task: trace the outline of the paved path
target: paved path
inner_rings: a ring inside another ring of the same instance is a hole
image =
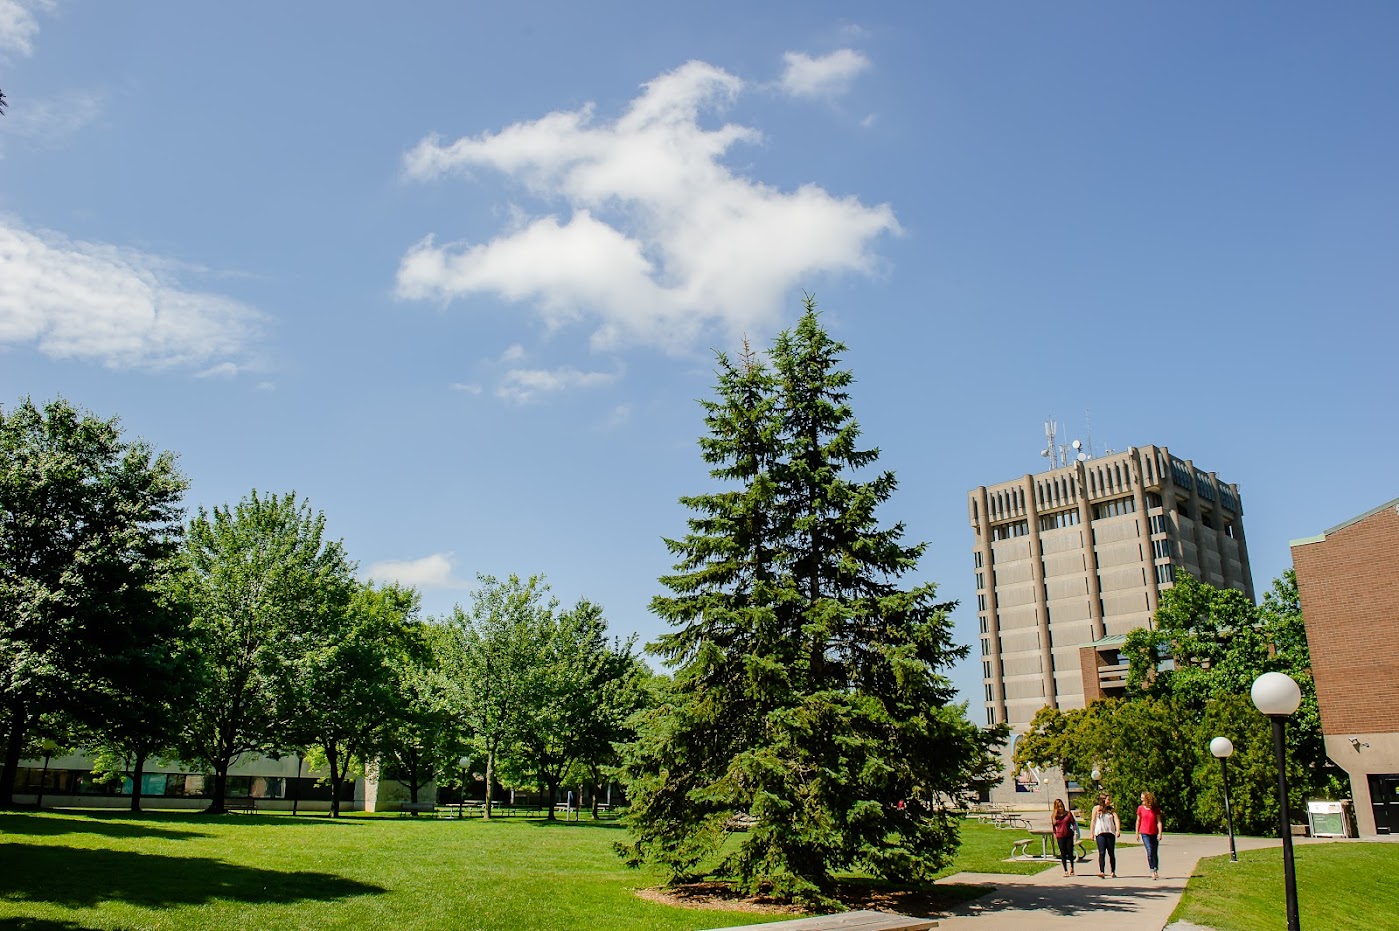
[[[1141,846],[1118,847],[1118,878],[1098,879],[1096,851],[1090,849],[1090,862],[1077,864],[1077,876],[1065,877],[1057,865],[1036,876],[961,873],[939,880],[943,883],[984,884],[997,887],[993,891],[954,910],[940,923],[939,931],[1032,931],[1086,927],[1085,919],[1092,920],[1094,927],[1128,931],[1162,931],[1199,859],[1228,853],[1228,837],[1166,834],[1160,848],[1160,879],[1152,881]],[[1278,839],[1237,838],[1239,851],[1281,845]],[[1322,839],[1305,841],[1297,837],[1297,842],[1326,842]]]

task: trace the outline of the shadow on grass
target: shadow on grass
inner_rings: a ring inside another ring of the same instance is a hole
[[[621,822],[616,820],[582,821],[564,821],[560,819],[552,821],[542,818],[531,819],[524,823],[537,828],[567,828],[571,830],[581,829],[604,830],[624,830],[626,826]]]
[[[20,917],[0,919],[0,931],[90,931],[86,926],[61,920]]]
[[[325,901],[386,892],[384,888],[326,873],[281,871],[243,866],[210,859],[175,857],[142,853],[32,845],[0,844],[0,860],[8,865],[0,876],[0,898],[13,902],[46,902],[71,908],[90,907],[109,900],[154,908],[200,904],[216,900],[252,903],[284,904],[305,900]]]
[[[147,820],[138,815],[119,821],[109,816],[67,815],[54,815],[38,816],[10,813],[0,815],[0,835],[47,837],[76,833],[85,833],[115,838],[158,838],[178,840],[208,837],[206,833],[188,830],[175,830],[144,823],[129,823],[133,819]]]

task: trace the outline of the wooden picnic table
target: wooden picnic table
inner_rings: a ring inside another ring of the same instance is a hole
[[[870,910],[862,910],[756,925],[741,926],[727,929],[727,931],[756,931],[761,928],[776,931],[922,931],[937,927],[938,922],[932,919],[918,918]]]

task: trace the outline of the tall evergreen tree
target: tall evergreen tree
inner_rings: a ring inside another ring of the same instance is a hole
[[[652,610],[676,627],[652,647],[677,673],[666,700],[644,718],[639,738],[628,750],[624,771],[630,781],[632,841],[620,848],[629,862],[657,861],[682,880],[719,847],[736,816],[752,825],[742,841],[724,856],[718,871],[746,890],[813,902],[827,897],[834,871],[861,867],[893,880],[925,880],[948,862],[958,842],[955,820],[941,813],[940,801],[989,781],[996,769],[991,750],[1005,735],[971,725],[943,670],[967,651],[953,643],[949,604],[938,602],[932,583],[902,588],[899,580],[914,569],[925,545],[904,545],[902,523],[882,528],[875,513],[897,488],[892,472],[859,477],[878,460],[878,450],[861,448],[848,390],[854,376],[839,366],[845,347],[828,337],[809,298],[798,326],[777,338],[768,365],[747,350],[738,365],[719,355],[718,400],[704,402],[709,435],[701,440],[702,454],[726,489],[681,499],[693,512],[685,539],[666,543],[678,559],[675,573],[660,580],[674,594],[653,599]]]

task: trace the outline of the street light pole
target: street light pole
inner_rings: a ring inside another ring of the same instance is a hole
[[[1280,830],[1282,840],[1287,917],[1287,931],[1300,931],[1300,925],[1287,787],[1286,771],[1285,720],[1299,707],[1301,696],[1300,689],[1296,682],[1283,673],[1269,672],[1258,677],[1252,685],[1251,694],[1254,705],[1271,721],[1275,755],[1278,767]]]
[[[466,798],[467,786],[468,786],[470,758],[467,756],[462,756],[459,761],[463,774],[458,814],[458,819],[462,819]]]
[[[1210,752],[1220,760],[1223,780],[1224,802],[1229,835],[1230,853],[1231,862],[1238,862],[1228,783],[1227,768],[1227,759],[1235,751],[1232,743],[1227,737],[1216,737],[1210,742]]]

